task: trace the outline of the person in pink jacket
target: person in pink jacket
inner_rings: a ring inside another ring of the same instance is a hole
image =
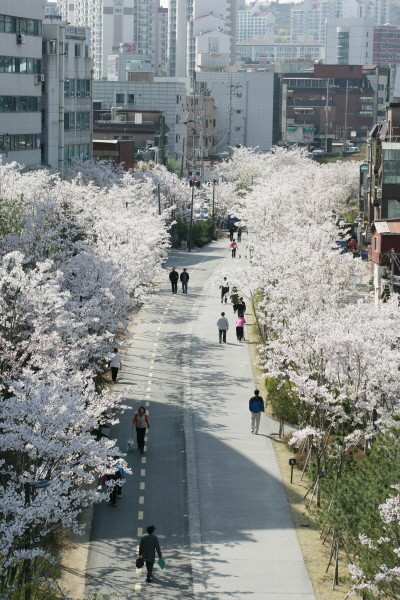
[[[234,258],[236,257],[236,253],[237,247],[238,247],[236,242],[235,239],[233,239],[229,247],[232,253],[232,258]]]
[[[244,335],[244,326],[246,322],[244,316],[239,316],[236,320],[236,334],[238,341],[243,341],[245,340]]]

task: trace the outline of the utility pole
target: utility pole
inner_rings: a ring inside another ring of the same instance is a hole
[[[349,82],[347,78],[346,83],[346,88],[345,105],[345,109],[344,128],[343,143],[342,150],[342,154],[346,153],[347,147],[347,136],[348,108],[348,86]]]
[[[328,139],[329,119],[329,85],[330,81],[328,76],[327,81],[326,99],[325,110],[325,152],[328,152]]]
[[[193,217],[194,196],[194,191],[195,187],[193,184],[192,188],[191,199],[191,206],[190,219],[188,235],[188,251],[191,252],[192,235]]]
[[[158,205],[159,215],[161,215],[161,199],[160,186],[160,182],[159,184],[158,182],[157,187]]]
[[[212,196],[212,239],[215,239],[215,189],[217,181],[216,179],[213,179]]]

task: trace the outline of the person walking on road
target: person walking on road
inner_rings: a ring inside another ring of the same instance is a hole
[[[118,348],[114,348],[112,357],[110,361],[110,365],[112,377],[112,383],[117,383],[117,378],[118,372],[122,367],[121,356],[118,351]]]
[[[224,277],[221,285],[219,286],[221,290],[221,302],[222,304],[225,300],[225,303],[227,303],[227,295],[229,291],[229,284],[227,278],[228,277]]]
[[[138,410],[135,414],[132,423],[136,428],[137,439],[138,449],[142,455],[144,451],[144,441],[146,432],[146,428],[149,428],[150,426],[149,420],[144,406],[140,406]]]
[[[233,241],[235,231],[235,227],[233,226],[231,226],[229,230],[229,240],[232,241]]]
[[[180,279],[182,286],[182,290],[183,294],[187,294],[188,287],[189,275],[187,272],[186,268],[183,268],[183,270],[181,274],[180,275]]]
[[[222,312],[220,317],[217,321],[217,325],[219,333],[219,343],[223,343],[222,342],[226,343],[226,334],[229,329],[229,324],[228,320],[225,316],[225,312]]]
[[[237,308],[237,304],[239,301],[238,291],[236,286],[234,286],[230,295],[230,299],[233,306],[234,313],[236,312]]]
[[[241,342],[243,340],[245,340],[244,335],[244,326],[246,322],[245,317],[241,316],[236,319],[236,332],[237,340]]]
[[[172,290],[172,294],[176,294],[177,292],[177,284],[179,277],[179,275],[175,268],[176,267],[173,267],[169,274],[169,278],[171,283]]]
[[[154,525],[149,525],[146,529],[147,533],[141,538],[139,546],[139,554],[144,560],[146,564],[147,574],[146,582],[150,583],[152,580],[152,573],[154,565],[156,551],[159,558],[162,558],[162,554],[157,536],[153,534],[156,529]]]
[[[235,258],[236,256],[236,251],[238,247],[236,242],[234,238],[231,242],[229,247],[232,253],[232,258]]]
[[[254,390],[254,395],[249,401],[249,409],[251,413],[251,433],[258,434],[261,416],[261,413],[265,411],[264,403],[263,399],[259,394],[259,389]]]
[[[246,309],[246,305],[243,299],[243,297],[240,297],[239,300],[238,304],[236,306],[238,314],[238,317],[244,317],[244,316]]]
[[[241,241],[242,233],[242,227],[240,226],[238,226],[237,233],[237,240],[240,244]]]

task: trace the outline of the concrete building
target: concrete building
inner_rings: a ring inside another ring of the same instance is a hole
[[[74,26],[91,28],[91,54],[94,64],[94,79],[101,79],[106,77],[107,69],[108,55],[112,55],[121,44],[132,44],[134,40],[134,22],[133,17],[135,0],[57,0],[62,18]]]
[[[43,125],[42,148],[42,163],[63,174],[65,164],[75,158],[84,160],[92,156],[92,61],[90,57],[90,32],[88,28],[71,26],[48,15],[43,25],[43,53],[42,64],[45,83],[43,87]]]
[[[170,76],[185,77],[192,77],[199,61],[203,63],[204,69],[204,61],[198,56],[204,53],[205,43],[207,47],[206,55],[211,56],[221,53],[219,48],[223,45],[223,55],[228,44],[229,48],[227,64],[233,66],[235,59],[235,48],[236,16],[237,4],[236,0],[170,0],[169,5],[168,51],[169,71]],[[222,39],[226,35],[228,42]]]
[[[287,44],[283,43],[270,43],[244,42],[236,45],[236,61],[245,63],[250,61],[257,62],[271,63],[300,61],[313,62],[318,61],[324,57],[325,47],[319,44],[314,44],[292,43]]]
[[[373,59],[374,19],[370,17],[362,18],[353,18],[344,17],[328,20],[326,26],[325,57],[326,64],[348,64],[357,65],[373,64]]]
[[[245,5],[238,9],[237,14],[236,43],[255,40],[273,43],[274,39],[274,34],[275,18],[273,14],[265,11],[264,7],[255,2],[251,4]]]
[[[327,20],[340,18],[349,19],[362,19],[371,18],[376,26],[383,25],[390,22],[391,8],[391,0],[305,0],[298,4],[294,5],[291,11],[291,41],[300,41],[310,37],[314,40],[324,43],[326,38],[326,24]]]
[[[186,145],[186,123],[187,118],[186,99],[188,92],[188,86],[186,80],[177,78],[153,78],[151,73],[147,81],[129,81],[121,82],[103,81],[93,82],[93,97],[95,102],[100,102],[102,109],[130,109],[136,111],[162,111],[165,117],[165,123],[168,130],[168,145],[169,155],[176,160],[181,158],[183,146]]]
[[[275,84],[275,77],[273,72],[244,72],[227,72],[223,73],[201,72],[196,76],[200,91],[208,93],[214,98],[217,109],[217,139],[216,150],[219,154],[228,152],[229,146],[242,145],[248,147],[257,147],[262,151],[268,151],[277,140],[280,132],[279,95],[279,86]]]
[[[393,25],[382,25],[384,26],[375,27],[373,35],[373,62],[382,66],[400,65],[400,28]]]
[[[365,140],[374,123],[374,91],[362,67],[358,65],[314,65],[313,72],[307,72],[284,74],[282,81],[282,143],[299,143],[306,144],[315,143],[325,150],[330,150],[331,144],[334,140],[340,140],[344,143],[351,139],[356,142]]]
[[[42,34],[43,2],[39,0],[32,0],[28,3],[23,0],[2,0],[0,7],[0,152],[4,163],[16,161],[27,166],[36,166],[41,164],[41,113],[42,87],[44,80],[42,69]]]
[[[373,105],[373,123],[381,123],[386,114],[386,105],[391,99],[392,82],[395,76],[396,71],[384,66],[373,64],[375,65],[366,65],[361,69],[368,79],[374,92]]]
[[[216,153],[217,135],[217,109],[214,98],[211,96],[209,91],[203,90],[204,91],[187,97],[187,107],[188,111],[187,120],[187,143],[186,156],[190,163],[200,159],[200,160]]]

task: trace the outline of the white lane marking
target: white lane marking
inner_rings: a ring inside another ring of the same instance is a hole
[[[143,505],[144,503],[144,496],[139,496],[139,505]]]
[[[149,372],[148,377],[151,378],[153,377],[153,373],[151,372]],[[148,382],[151,383],[151,381]]]
[[[150,402],[148,401],[147,402],[146,400],[145,405],[147,408],[150,404]],[[148,396],[149,398],[151,397],[149,396]]]
[[[140,482],[140,490],[145,490],[145,482]]]
[[[143,529],[144,528],[140,527],[138,528],[137,529],[137,536],[140,537],[143,535]]]
[[[151,390],[151,384],[150,386],[146,388],[146,392],[150,392]],[[152,383],[150,382],[149,382],[150,384]]]
[[[148,399],[151,397],[150,394],[148,394],[145,396],[147,400]],[[146,403],[147,406],[149,403]]]
[[[142,511],[138,511],[138,520],[140,521],[144,519],[144,512]]]
[[[145,477],[146,473],[146,470],[145,469],[141,469],[140,471],[140,475],[141,477]]]
[[[160,331],[161,330],[161,326],[160,325],[157,329],[157,331]]]
[[[142,588],[142,584],[140,583],[135,583],[134,589],[134,593],[141,593]],[[140,569],[136,569],[136,572],[141,572],[141,570]]]
[[[147,445],[144,446],[144,451],[147,451]]]
[[[146,464],[147,460],[146,461],[146,457],[142,457],[141,459],[141,463],[144,464]]]

